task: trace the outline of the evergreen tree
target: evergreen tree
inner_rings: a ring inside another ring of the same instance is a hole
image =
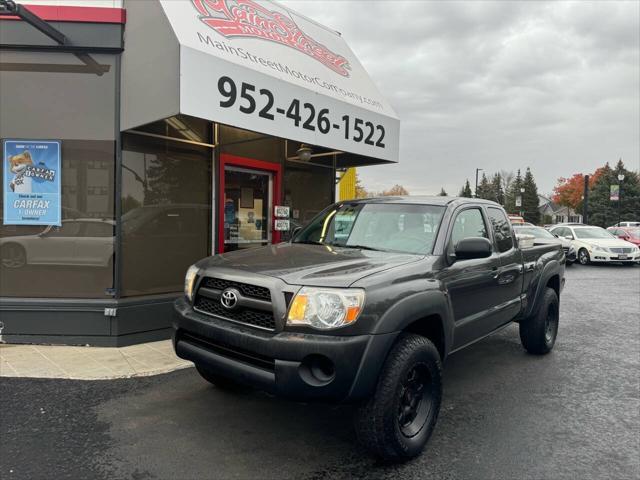
[[[636,221],[640,215],[640,177],[638,173],[626,169],[623,162],[619,160],[615,168],[611,168],[608,163],[596,171],[597,178],[589,193],[589,223],[603,227],[607,227],[618,222],[618,218],[622,221]],[[621,185],[621,202],[610,200],[611,185]],[[624,175],[624,180],[621,182],[617,179],[620,174]]]
[[[460,191],[459,196],[460,197],[472,198],[472,192],[470,186],[469,180],[467,179],[465,184]]]
[[[518,168],[517,174],[510,183],[509,188],[505,195],[505,208],[508,213],[518,214],[522,211],[522,207],[516,207],[516,198],[521,195],[521,188],[523,187],[523,183],[520,171]]]
[[[448,196],[447,192],[445,191],[443,187],[441,187],[441,190],[439,194],[437,195],[440,196],[444,196],[444,197]]]
[[[537,187],[533,176],[529,167],[527,168],[523,182],[524,191],[522,194],[522,205],[523,217],[526,221],[537,225],[540,221],[540,213],[538,209],[539,201]]]
[[[495,201],[501,205],[504,205],[505,200],[505,196],[504,191],[502,185],[502,178],[500,173],[495,173],[493,177],[491,182],[493,198],[490,199]]]
[[[486,199],[492,199],[492,192],[491,185],[486,176],[483,172],[482,177],[477,189],[476,196],[477,198]]]

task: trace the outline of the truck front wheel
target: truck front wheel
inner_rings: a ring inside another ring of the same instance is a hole
[[[547,287],[541,300],[541,304],[536,314],[520,322],[519,327],[520,338],[523,346],[529,353],[540,355],[547,354],[553,349],[557,335],[559,320],[559,301],[556,292],[551,288]]]
[[[391,350],[384,364],[373,396],[357,410],[355,421],[356,431],[361,443],[373,453],[385,460],[396,461],[408,460],[420,454],[431,435],[435,426],[440,408],[442,393],[442,365],[438,350],[431,341],[424,337],[413,334],[403,334]]]

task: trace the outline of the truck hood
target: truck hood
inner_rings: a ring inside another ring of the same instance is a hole
[[[241,271],[269,276],[278,278],[289,284],[314,286],[347,287],[363,277],[392,268],[421,260],[425,256],[419,255],[373,251],[320,245],[282,243],[276,245],[237,251],[211,257],[198,262],[197,266],[202,269],[215,269]]]

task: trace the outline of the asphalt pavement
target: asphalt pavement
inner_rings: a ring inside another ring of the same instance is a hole
[[[561,298],[561,320],[557,344],[550,356],[534,357],[523,352],[515,325],[450,357],[446,363],[443,408],[433,436],[423,456],[403,465],[382,465],[357,445],[351,423],[352,407],[299,404],[280,400],[261,393],[231,394],[219,391],[202,380],[192,368],[153,377],[100,381],[0,378],[0,479],[78,479],[125,478],[133,479],[280,478],[311,479],[343,478],[446,479],[640,479],[640,267],[576,266],[567,269],[567,286]]]

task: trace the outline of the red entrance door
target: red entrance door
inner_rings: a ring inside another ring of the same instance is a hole
[[[274,230],[274,205],[280,204],[281,165],[227,154],[221,154],[219,165],[219,181],[220,203],[218,224],[219,228],[218,249],[219,253],[248,248],[253,248],[280,241],[280,234]]]

